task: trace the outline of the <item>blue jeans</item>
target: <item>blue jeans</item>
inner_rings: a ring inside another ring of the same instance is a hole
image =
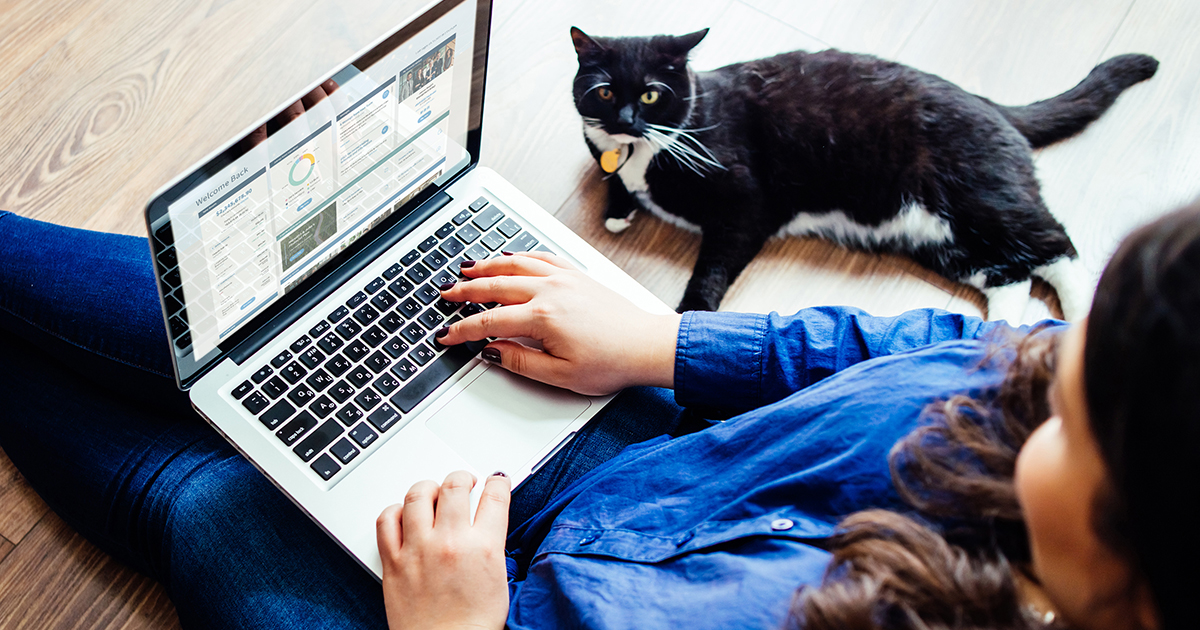
[[[50,507],[104,551],[164,584],[185,628],[385,628],[381,586],[193,412],[185,394],[175,387],[147,242],[143,239],[60,227],[0,212],[0,445]],[[705,426],[684,414],[667,391],[639,387],[622,393],[566,448],[514,493],[510,522],[514,528],[580,476],[631,444],[663,434],[679,434]]]

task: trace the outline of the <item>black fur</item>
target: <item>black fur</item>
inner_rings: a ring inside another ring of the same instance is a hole
[[[1027,280],[1034,268],[1077,253],[1064,230],[1045,208],[1034,173],[1030,150],[1075,135],[1104,112],[1124,89],[1155,74],[1157,61],[1145,55],[1121,55],[1099,65],[1078,86],[1059,96],[1023,107],[1005,107],[969,93],[936,76],[875,57],[830,50],[815,53],[793,52],[698,73],[687,68],[687,55],[708,30],[680,37],[592,38],[572,28],[580,66],[574,85],[575,103],[587,126],[638,138],[657,134],[651,124],[690,130],[692,152],[712,157],[720,167],[659,152],[645,171],[648,197],[627,189],[620,172],[610,177],[607,218],[626,218],[648,201],[702,229],[700,254],[678,310],[716,309],[731,284],[769,238],[801,213],[819,215],[839,209],[860,226],[880,226],[914,201],[949,224],[952,239],[935,245],[908,242],[844,243],[874,250],[901,251],[949,279],[964,280],[982,273],[988,288]],[[654,105],[638,99],[650,89],[660,92]],[[589,148],[599,160],[601,149],[588,137]]]

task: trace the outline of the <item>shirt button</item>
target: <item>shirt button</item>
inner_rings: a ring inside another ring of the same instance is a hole
[[[773,531],[783,531],[791,529],[794,525],[794,523],[791,519],[784,518],[773,520],[770,526]]]

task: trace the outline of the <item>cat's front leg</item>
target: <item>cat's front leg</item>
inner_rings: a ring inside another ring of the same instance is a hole
[[[622,232],[630,226],[638,205],[636,200],[626,188],[620,177],[610,176],[607,180],[609,191],[606,210],[604,216],[606,229],[614,233]]]
[[[711,225],[703,228],[700,250],[693,272],[677,310],[681,313],[690,310],[717,311],[728,288],[763,247],[770,233],[758,228],[742,225]]]

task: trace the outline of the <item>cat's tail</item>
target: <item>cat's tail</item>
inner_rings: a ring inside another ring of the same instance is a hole
[[[1124,54],[1112,58],[1095,67],[1082,82],[1066,92],[1055,97],[1024,106],[1012,107],[993,104],[1017,130],[1025,136],[1034,148],[1039,148],[1070,137],[1080,132],[1089,124],[1101,116],[1124,90],[1153,76],[1159,65],[1155,58],[1141,54]]]

